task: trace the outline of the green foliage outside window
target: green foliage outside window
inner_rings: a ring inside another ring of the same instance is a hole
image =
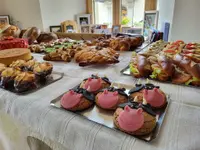
[[[121,22],[122,25],[126,25],[130,23],[130,19],[127,17],[123,17],[122,21]]]

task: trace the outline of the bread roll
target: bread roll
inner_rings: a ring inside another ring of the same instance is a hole
[[[37,37],[37,42],[39,43],[46,42],[44,43],[49,42],[50,42],[50,41],[58,39],[57,35],[56,34],[51,32],[49,33],[43,32],[43,34],[42,32],[38,38]]]
[[[34,43],[35,40],[39,37],[41,32],[40,29],[39,29],[36,27],[31,27],[33,28],[28,28],[24,34],[23,34],[22,38],[28,39],[28,43],[30,44]]]

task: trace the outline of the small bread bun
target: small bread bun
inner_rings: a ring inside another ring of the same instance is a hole
[[[28,28],[24,34],[23,34],[22,38],[28,39],[28,42],[31,46],[32,42],[33,44],[35,40],[39,37],[41,32],[40,29],[39,29],[36,27],[31,27],[33,28]]]
[[[41,42],[47,43],[54,40],[57,40],[58,38],[56,34],[51,32],[49,33],[44,32],[42,33],[41,33],[39,37],[38,36],[37,41],[39,43],[43,43]]]

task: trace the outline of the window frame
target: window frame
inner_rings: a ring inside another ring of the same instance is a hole
[[[121,25],[121,0],[112,0],[113,2],[113,25]],[[94,24],[94,15],[93,10],[94,12],[93,0],[86,0],[86,13],[90,14],[91,16],[91,23]],[[157,10],[157,0],[145,0],[145,5],[144,12],[147,11],[153,10]]]

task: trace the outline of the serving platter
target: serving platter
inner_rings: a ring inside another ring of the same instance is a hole
[[[173,83],[169,81],[161,81],[154,79],[153,79],[149,77],[148,79],[150,80],[159,82],[164,83],[176,85],[179,85],[187,87],[198,88],[199,90],[200,87],[191,85],[179,84]],[[127,67],[126,67],[119,72],[122,74],[128,76],[132,76],[128,65]],[[144,76],[143,78],[145,79]]]
[[[74,112],[77,114],[91,121],[98,123],[107,127],[111,129],[120,131],[115,126],[113,122],[113,117],[114,111],[110,111],[102,109],[94,105],[94,106],[86,110],[78,112]],[[157,138],[159,134],[160,130],[164,120],[164,118],[167,112],[170,102],[171,101],[169,96],[167,96],[167,103],[165,107],[164,108],[155,110],[157,123],[156,128],[150,134],[143,136],[135,136],[135,137],[145,141],[148,142],[149,142]],[[133,87],[134,86],[118,83],[112,83],[112,86],[116,88],[126,88],[126,91],[125,91],[128,95],[128,93]],[[59,109],[63,109],[64,110],[60,104],[61,97],[64,95],[62,93],[62,95],[51,101],[50,104],[52,106]],[[75,89],[77,87],[76,85]]]
[[[45,79],[46,80],[40,80],[39,82],[39,80],[35,82],[35,86],[31,89],[28,90],[24,92],[19,92],[17,91],[13,88],[3,89],[5,88],[1,87],[2,89],[15,93],[19,95],[24,95],[32,93],[37,91],[38,90],[43,88],[63,78],[64,74],[64,73],[57,72],[53,71],[51,74],[52,75],[47,76]]]

